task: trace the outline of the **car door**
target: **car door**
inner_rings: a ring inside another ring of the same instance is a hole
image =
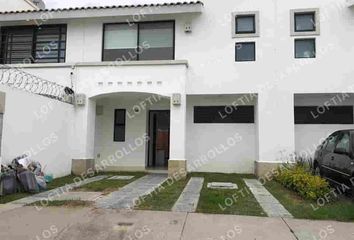
[[[336,146],[337,141],[340,134],[340,132],[337,132],[328,137],[328,138],[326,141],[327,143],[323,150],[321,154],[322,161],[321,164],[322,170],[324,177],[325,177],[331,180],[335,180],[334,177],[333,165],[334,157],[334,150]]]
[[[353,152],[351,142],[351,135],[349,131],[346,131],[341,134],[336,145],[333,155],[334,159],[333,164],[333,170],[335,173],[335,180],[340,183],[350,184],[349,180],[351,176],[350,172],[351,164],[354,162],[352,158],[353,154]]]

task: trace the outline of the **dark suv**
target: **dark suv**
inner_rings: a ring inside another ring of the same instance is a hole
[[[318,148],[315,154],[314,161],[314,170],[315,174],[320,175],[328,180],[333,183],[338,184],[344,184],[351,189],[351,193],[354,194],[354,130],[342,130],[334,133],[329,136]]]

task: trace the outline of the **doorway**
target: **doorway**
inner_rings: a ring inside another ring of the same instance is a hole
[[[170,151],[169,149],[170,141],[170,110],[151,110],[149,113],[149,140],[148,153],[148,157],[147,168],[154,168],[165,169],[168,167],[168,163]]]

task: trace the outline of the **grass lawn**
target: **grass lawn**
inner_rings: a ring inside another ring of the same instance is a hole
[[[172,185],[170,182],[165,182],[160,189],[162,190],[157,192],[159,193],[155,193],[151,195],[144,199],[140,205],[135,207],[136,209],[143,210],[167,211],[170,211],[182,192],[185,186],[188,182],[189,180],[189,176],[186,180],[182,180],[175,182],[174,181]]]
[[[50,183],[47,184],[48,191],[49,190],[68,184],[73,183],[73,181],[76,176],[70,175],[68,176],[67,176],[55,179]],[[30,196],[31,195],[33,195],[29,193],[17,193],[15,194],[3,196],[0,197],[0,204],[3,204]]]
[[[193,173],[192,176],[195,177],[204,177],[204,184],[199,201],[197,212],[201,213],[224,214],[246,215],[253,216],[267,216],[252,194],[247,187],[242,179],[245,178],[256,178],[252,175],[227,174],[205,173]],[[210,182],[230,182],[238,184],[238,189],[232,190],[218,190],[208,189],[206,185]]]
[[[93,202],[88,201],[74,200],[60,200],[56,201],[49,201],[46,203],[46,207],[66,207],[70,208],[81,207],[89,207],[93,205]],[[39,201],[31,204],[25,205],[28,206],[40,206],[43,204]]]
[[[110,176],[108,177],[120,175],[123,176],[136,176],[132,179],[128,180],[110,180],[106,179],[99,181],[90,183],[83,186],[79,188],[75,189],[75,191],[97,192],[102,192],[105,194],[118,190],[124,186],[136,180],[141,177],[146,175],[146,173],[140,172],[118,172],[114,173],[101,173],[99,174]]]
[[[343,196],[339,198],[335,201],[328,203],[321,207],[314,201],[305,200],[294,192],[284,187],[277,182],[271,181],[264,186],[273,194],[295,218],[307,219],[322,220],[352,221],[354,221],[354,201],[347,198]]]
[[[124,172],[106,173],[104,172],[97,175],[106,175],[110,176],[117,175],[133,175],[136,177],[133,179],[128,181],[114,180],[104,180],[96,182],[84,186],[79,190],[90,191],[110,191],[118,189],[123,186],[145,175],[145,173],[139,172]],[[52,182],[47,184],[47,190],[51,190],[68,184],[74,183],[74,179],[79,177],[73,175],[69,175],[64,177],[54,179]],[[8,203],[26,197],[33,195],[29,193],[18,193],[4,196],[0,196],[0,204]]]

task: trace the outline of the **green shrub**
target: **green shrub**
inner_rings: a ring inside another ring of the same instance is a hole
[[[314,176],[309,172],[302,166],[296,165],[291,167],[279,169],[279,174],[274,179],[285,187],[294,191],[298,193],[298,194],[306,199],[312,200],[316,200],[319,198],[323,197],[331,191],[330,187],[327,181],[318,176]]]

